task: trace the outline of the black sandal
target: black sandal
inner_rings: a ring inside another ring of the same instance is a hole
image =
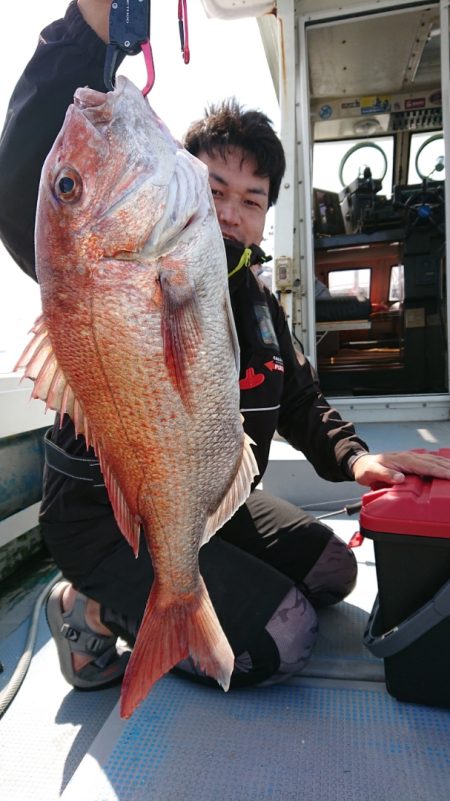
[[[48,624],[57,648],[61,671],[67,682],[78,689],[95,689],[112,685],[121,680],[125,671],[130,655],[130,651],[119,652],[116,647],[117,638],[114,634],[105,636],[94,631],[87,625],[85,616],[87,597],[78,592],[73,608],[64,614],[62,607],[62,596],[69,582],[61,581],[54,586],[47,600],[46,613]],[[75,651],[92,657],[92,661],[76,672],[72,664],[72,655]]]

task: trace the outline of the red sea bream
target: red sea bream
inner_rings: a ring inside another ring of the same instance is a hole
[[[84,87],[77,90],[61,130],[43,168],[38,201],[36,232],[36,264],[42,299],[42,315],[34,327],[34,337],[18,364],[34,382],[33,396],[44,400],[49,408],[71,415],[78,434],[82,434],[98,455],[115,518],[136,554],[141,530],[149,546],[155,575],[148,603],[123,683],[120,714],[128,718],[158,678],[188,655],[227,690],[235,659],[212,606],[198,566],[198,550],[246,499],[258,468],[239,413],[238,348],[229,300],[225,251],[209,187],[206,167],[182,148],[129,79],[118,77],[115,91],[105,94]]]

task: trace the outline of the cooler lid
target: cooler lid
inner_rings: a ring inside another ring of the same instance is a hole
[[[361,528],[368,531],[445,538],[450,539],[450,480],[425,478],[408,474],[403,484],[371,491],[363,496],[360,517]],[[440,449],[434,453],[450,458],[450,449]]]

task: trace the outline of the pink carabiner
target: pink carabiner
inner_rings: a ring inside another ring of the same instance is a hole
[[[185,65],[188,64],[190,60],[189,39],[187,8],[187,0],[179,0],[178,5],[178,18],[181,43],[181,48]]]
[[[145,86],[141,92],[145,98],[152,88],[154,84],[155,78],[155,71],[154,66],[153,55],[151,45],[149,40],[147,40],[141,44],[141,49],[143,53],[146,67],[147,75],[147,82]]]

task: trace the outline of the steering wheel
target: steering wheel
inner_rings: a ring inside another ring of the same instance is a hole
[[[419,160],[424,151],[431,143],[444,138],[442,133],[433,135],[424,141],[417,152],[415,160],[415,170],[422,180],[441,180],[446,176],[442,176],[440,179],[432,177],[433,172],[441,173],[445,168],[444,156],[439,156],[435,162],[435,168],[429,173],[424,175],[419,166]]]
[[[349,182],[345,182],[343,178],[344,169],[347,164],[350,157],[356,152],[365,148],[371,148],[381,154],[383,163],[382,172],[381,176],[378,176],[382,183],[386,174],[388,166],[387,158],[385,152],[380,146],[373,142],[368,141],[366,142],[360,142],[351,147],[344,155],[339,166],[339,179],[343,187],[347,186]]]

